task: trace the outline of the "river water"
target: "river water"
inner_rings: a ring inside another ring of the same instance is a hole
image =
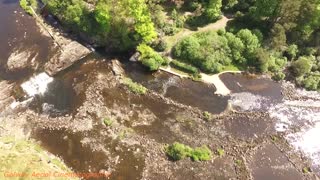
[[[198,108],[203,111],[207,111],[213,114],[218,114],[224,111],[230,102],[235,110],[246,112],[268,112],[274,120],[271,131],[266,131],[267,126],[263,121],[255,120],[253,126],[248,128],[246,119],[236,119],[225,125],[229,133],[244,139],[257,135],[261,132],[275,132],[284,133],[287,140],[296,151],[301,151],[312,160],[314,169],[319,172],[320,162],[320,144],[318,140],[320,129],[320,115],[319,94],[300,91],[301,95],[310,98],[305,101],[291,101],[283,99],[281,85],[264,78],[255,78],[242,75],[224,74],[220,76],[222,80],[232,93],[228,96],[214,95],[215,86],[180,78],[159,72],[152,74],[138,63],[129,62],[124,58],[123,63],[127,75],[137,82],[158,93],[179,103]],[[75,115],[79,107],[83,105],[86,98],[85,91],[98,73],[107,73],[111,71],[107,65],[109,59],[95,53],[91,54],[82,61],[66,71],[53,78],[43,74],[43,64],[57,51],[50,38],[41,34],[33,19],[22,12],[18,5],[18,0],[0,0],[0,78],[21,84],[26,93],[34,98],[29,108],[39,113],[54,117]],[[83,141],[93,142],[102,146],[96,149],[108,149],[114,156],[119,155],[122,160],[116,167],[116,172],[111,176],[116,179],[140,179],[144,165],[143,158],[135,156],[132,150],[126,150],[125,146],[120,146],[120,151],[114,149],[119,145],[109,139],[100,138],[101,132],[105,132],[104,128],[96,125],[93,131],[75,133],[65,129],[55,130],[41,129],[33,132],[33,137],[38,140],[50,152],[61,157],[71,167],[76,171],[81,172],[90,171],[95,172],[101,169],[107,169],[104,160],[107,160],[109,155],[102,150],[93,151],[90,146],[83,146]],[[149,136],[159,142],[172,142],[175,138],[174,134],[168,134],[163,123],[166,120],[177,116],[173,113],[168,113],[173,108],[167,106],[162,102],[146,97],[130,97],[126,92],[116,89],[111,89],[103,92],[104,104],[111,108],[114,102],[124,105],[128,103],[138,104],[151,111],[156,120],[150,125],[137,126],[134,130],[143,135]],[[9,72],[7,66],[7,60],[13,53],[28,51],[38,64],[36,70],[28,67]],[[30,78],[34,79],[24,84]],[[98,63],[85,63],[94,61]],[[96,119],[96,123],[101,120]]]

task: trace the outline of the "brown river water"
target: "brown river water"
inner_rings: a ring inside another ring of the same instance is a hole
[[[89,131],[75,133],[66,129],[53,130],[45,129],[33,131],[33,137],[40,142],[42,146],[50,152],[60,157],[76,172],[96,172],[109,166],[104,162],[109,156],[119,156],[120,161],[113,172],[111,179],[141,179],[144,166],[145,166],[143,158],[134,154],[119,142],[101,137],[101,133],[106,131],[103,126],[95,125],[93,129]],[[41,34],[32,17],[25,14],[20,8],[17,0],[0,0],[0,79],[21,83],[33,75],[43,71],[42,66],[56,51],[50,38]],[[93,52],[77,64],[55,77],[53,82],[49,84],[48,89],[44,95],[35,99],[30,108],[38,113],[56,117],[68,115],[73,116],[86,99],[85,90],[94,79],[94,75],[98,73],[107,73],[111,71],[107,66],[108,58]],[[239,98],[235,96],[219,96],[214,94],[215,88],[214,86],[186,79],[182,79],[163,73],[156,73],[152,74],[138,63],[130,62],[122,58],[126,74],[135,81],[160,94],[177,102],[216,114],[223,112],[232,98]],[[134,127],[135,132],[143,136],[147,136],[159,142],[167,143],[175,141],[175,135],[167,132],[163,121],[176,117],[174,109],[162,102],[148,97],[132,97],[124,91],[115,89],[110,89],[103,92],[104,105],[110,109],[115,102],[124,105],[129,103],[136,104],[148,109],[156,116],[155,121],[150,125],[145,125]],[[282,100],[281,85],[266,79],[254,79],[241,75],[223,74],[221,78],[228,88],[235,94],[247,92],[269,100],[264,102],[267,106]],[[13,52],[18,51],[31,50],[36,55],[36,61],[40,64],[38,69],[34,70],[28,68],[13,72],[7,70],[7,60]],[[231,124],[226,125],[228,131],[238,136],[249,137],[259,131],[260,125],[254,130],[248,130],[245,123],[240,119]],[[108,150],[112,154],[107,154],[102,151],[93,151],[90,147],[82,146],[81,140],[86,139],[92,139],[97,144]],[[100,61],[97,63],[84,63],[91,60]],[[130,147],[137,150],[139,145]],[[259,111],[265,111],[264,107],[260,107]],[[252,106],[247,110],[255,110]],[[244,131],[236,131],[240,128]],[[96,118],[96,122],[101,121]]]

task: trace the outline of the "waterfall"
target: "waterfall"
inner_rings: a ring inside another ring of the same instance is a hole
[[[33,97],[36,95],[43,95],[47,90],[48,86],[54,79],[45,73],[43,72],[31,78],[26,82],[24,82],[21,86],[24,91],[28,96]]]

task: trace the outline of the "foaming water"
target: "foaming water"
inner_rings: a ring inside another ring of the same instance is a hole
[[[24,91],[28,96],[32,97],[36,95],[42,95],[47,91],[48,87],[48,86],[54,79],[46,74],[47,73],[41,73],[31,78],[26,82],[24,82],[21,86]]]
[[[267,93],[252,92],[248,91],[241,92],[241,89],[236,91],[238,92],[230,95],[230,102],[233,107],[234,108],[239,111],[264,111],[268,112],[269,116],[274,119],[274,129],[278,132],[283,133],[285,137],[294,149],[295,151],[302,152],[302,154],[311,160],[313,169],[320,175],[320,143],[319,139],[320,135],[320,93],[313,91],[313,92],[300,89],[296,89],[295,95],[302,98],[299,100],[290,100],[279,98],[276,96],[271,96]],[[247,89],[246,85],[243,85],[242,89]],[[246,84],[242,82],[239,84]]]
[[[255,95],[251,93],[247,92],[243,92],[239,93],[235,93],[230,95],[231,97],[230,102],[233,107],[242,111],[249,111],[266,109],[267,105],[268,99],[264,97],[259,95]]]
[[[319,139],[320,135],[320,101],[316,100],[320,98],[319,92],[309,92],[301,90],[297,90],[297,94],[306,98],[311,98],[306,100],[296,100],[292,101],[288,100],[284,100],[283,102],[269,108],[270,116],[277,120],[275,127],[276,131],[285,133],[285,136],[288,141],[297,151],[301,151],[304,155],[312,160],[312,164],[314,169],[320,174],[320,143]]]
[[[179,80],[179,77],[175,76],[171,76],[170,78],[169,76],[169,79],[163,83],[162,87],[163,89],[163,93],[161,94],[166,95],[168,88],[177,84]]]

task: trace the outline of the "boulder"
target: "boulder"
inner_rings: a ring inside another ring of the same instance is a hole
[[[38,55],[36,52],[34,52],[33,48],[28,48],[30,49],[19,49],[13,52],[9,57],[7,62],[7,66],[8,70],[13,71],[22,70],[20,69],[30,68],[35,69],[37,65],[36,61],[35,60]]]
[[[125,71],[122,67],[121,63],[117,60],[116,59],[111,61],[112,63],[112,70],[116,76],[122,76],[125,72]]]

